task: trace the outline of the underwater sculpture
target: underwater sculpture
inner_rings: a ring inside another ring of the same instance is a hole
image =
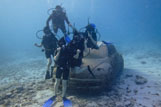
[[[89,49],[89,53],[83,58],[81,67],[82,69],[87,66],[89,65],[93,74],[94,74],[95,78],[86,70],[82,72],[77,71],[73,72],[70,72],[69,88],[72,89],[98,89],[107,87],[111,85],[112,81],[114,81],[119,74],[123,71],[123,68],[124,64],[122,55],[118,53],[114,45],[103,41],[104,42],[97,42],[99,49]]]

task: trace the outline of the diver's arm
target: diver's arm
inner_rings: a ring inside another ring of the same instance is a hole
[[[50,27],[49,26],[49,23],[52,18],[52,13],[47,20],[46,22],[46,26]]]
[[[68,25],[73,28],[69,21],[67,15],[66,17],[66,12],[65,14],[65,20]]]
[[[77,51],[76,55],[72,56],[76,59],[80,58],[79,57],[80,51],[78,48]]]
[[[54,61],[57,61],[60,55],[60,52],[61,48],[57,48],[57,52],[55,56],[54,57]]]
[[[91,40],[94,45],[97,46],[97,41],[95,41],[92,37],[92,36],[88,31],[88,36]]]
[[[34,45],[37,47],[42,47],[42,44],[39,44],[35,43]]]
[[[65,20],[69,26],[70,23],[67,16],[66,15],[65,13]]]
[[[84,52],[87,52],[88,51],[87,44],[87,40],[85,38],[84,43]]]
[[[85,38],[84,44],[84,48],[83,55],[86,56],[89,52],[89,48],[87,46],[87,40]]]

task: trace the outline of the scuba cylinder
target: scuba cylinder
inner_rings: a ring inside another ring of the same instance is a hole
[[[47,10],[47,14],[50,15],[53,13],[49,12],[55,10],[55,8],[50,8]]]

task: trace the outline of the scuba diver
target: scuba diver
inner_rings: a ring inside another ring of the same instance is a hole
[[[47,67],[45,79],[50,79],[52,76],[52,70],[50,73],[50,67],[52,63],[51,55],[52,56],[54,57],[54,53],[57,47],[58,40],[57,39],[53,33],[52,33],[48,27],[45,27],[43,30],[44,34],[45,34],[42,39],[41,44],[39,44],[35,43],[35,46],[40,47],[44,46],[42,47],[45,48],[41,51],[45,51],[45,55],[47,59],[48,63],[47,62]]]
[[[96,28],[95,24],[89,24],[84,28],[86,29],[84,33],[84,35],[87,40],[87,47],[90,48],[94,49],[98,49],[97,42],[97,35]]]
[[[54,94],[54,96],[56,96],[58,92],[59,84],[60,86],[61,76],[63,76],[62,79],[63,77],[62,84],[62,98],[65,99],[66,97],[65,98],[67,87],[67,82],[69,75],[69,63],[68,63],[70,59],[68,53],[69,55],[69,53],[68,49],[66,45],[66,40],[65,42],[64,37],[63,37],[59,40],[58,45],[59,47],[57,49],[55,53],[54,60],[57,68],[56,71],[56,78],[54,86],[54,91],[55,89]]]
[[[66,107],[65,105],[71,105],[71,101],[66,98],[67,83],[69,76],[70,71],[81,72],[88,70],[93,77],[95,78],[95,77],[90,68],[89,65],[86,67],[81,68],[83,55],[84,51],[87,51],[87,41],[81,33],[76,31],[72,32],[74,33],[73,38],[69,43],[66,43],[66,41],[64,37],[61,38],[58,42],[58,47],[56,51],[55,50],[54,62],[55,60],[55,64],[56,70],[55,68],[56,73],[56,77],[54,85],[54,96],[53,96],[46,101],[43,106],[44,107],[50,107],[54,102],[55,104],[58,92],[59,87],[61,82],[61,78],[63,79],[62,82],[62,100],[63,98],[64,107]]]
[[[82,63],[83,54],[84,48],[84,39],[82,35],[78,32],[75,30],[74,31],[73,39],[71,41],[68,45],[68,49],[70,53],[69,53],[71,60],[69,61],[71,68],[75,67],[76,66],[80,67]]]
[[[58,29],[61,29],[62,33],[63,31],[64,36],[68,36],[67,35],[66,31],[67,33],[65,26],[65,20],[67,24],[71,27],[72,27],[72,26],[69,21],[67,15],[66,17],[66,12],[64,12],[62,7],[59,5],[57,5],[55,9],[55,11],[54,9],[51,15],[50,15],[46,22],[46,24],[49,28],[49,23],[52,19],[53,29],[54,31],[57,35]]]
[[[81,34],[83,33],[78,32],[75,28],[73,38],[69,44],[68,45],[68,51],[70,52],[69,55],[70,61],[69,59],[70,71],[76,73],[80,73],[84,71],[88,70],[93,77],[95,78],[94,74],[93,74],[89,65],[87,66],[83,66],[82,68],[81,64],[82,66],[82,60],[84,56],[84,54],[85,54],[89,53],[87,45],[87,38],[83,38],[85,37]],[[88,35],[89,37],[89,32]]]

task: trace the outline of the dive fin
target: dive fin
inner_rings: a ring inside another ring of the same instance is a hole
[[[71,40],[67,34],[65,37],[65,40],[67,44],[70,43]]]
[[[51,106],[56,100],[56,96],[54,96],[50,98],[46,101],[45,102],[43,105],[43,107],[51,107]]]
[[[72,107],[72,103],[69,99],[65,98],[63,98],[63,101],[64,107]]]
[[[101,41],[105,44],[108,45],[112,44],[112,42]]]

